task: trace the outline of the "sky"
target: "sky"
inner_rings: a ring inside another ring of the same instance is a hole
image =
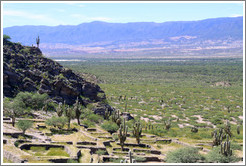
[[[45,25],[49,26],[66,25],[76,25],[87,22],[97,21],[101,21],[117,23],[138,22],[157,22],[157,23],[169,21],[188,21],[201,20],[209,18],[228,17],[235,17],[243,15],[243,2],[217,3],[192,2],[190,3],[159,3],[161,2],[154,3],[150,1],[149,3],[144,2],[138,3],[114,3],[110,2],[106,3],[92,2],[86,3],[63,3],[31,3],[27,1],[29,3],[8,3],[2,1],[3,28],[12,26],[33,25]]]

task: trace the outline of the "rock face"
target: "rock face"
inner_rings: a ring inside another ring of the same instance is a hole
[[[3,47],[3,92],[5,97],[15,97],[20,91],[37,92],[41,94],[46,93],[57,103],[66,101],[65,102],[70,105],[73,104],[78,97],[81,103],[85,106],[90,103],[97,103],[101,108],[105,107],[104,102],[106,98],[104,91],[97,85],[89,82],[73,72],[72,70],[65,68],[58,63],[50,59],[44,57],[41,52],[39,48],[33,47],[22,46],[21,44],[8,42],[7,44],[5,43]]]

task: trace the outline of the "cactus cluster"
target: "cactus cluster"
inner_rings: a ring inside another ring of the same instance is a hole
[[[142,131],[142,128],[140,122],[136,122],[133,126],[133,134],[136,138],[137,143],[139,144],[140,143],[140,139]]]
[[[212,132],[214,140],[213,141],[213,146],[217,146],[221,145],[223,138],[223,128],[222,130],[221,128],[217,134],[217,130],[216,130],[213,132]]]
[[[126,141],[128,128],[125,123],[125,118],[123,121],[123,124],[121,124],[119,130],[118,137],[120,141],[120,145],[123,152],[124,146],[124,142]]]
[[[222,142],[221,146],[221,150],[220,153],[225,156],[227,157],[232,156],[232,151],[230,147],[230,144],[229,137],[227,134],[227,139],[224,143],[224,145]]]

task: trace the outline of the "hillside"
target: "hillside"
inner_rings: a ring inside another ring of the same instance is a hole
[[[89,23],[83,23],[75,26],[67,25],[63,25],[51,27],[47,26],[19,26],[4,28],[4,34],[12,36],[13,41],[29,45],[35,44],[35,38],[39,35],[41,39],[41,47],[45,54],[49,55],[84,54],[92,54],[101,53],[99,54],[134,52],[149,51],[161,53],[167,55],[176,52],[177,47],[182,50],[179,54],[190,52],[194,53],[198,48],[198,54],[202,54],[200,50],[211,51],[207,54],[215,53],[222,49],[219,53],[223,52],[242,53],[243,23],[243,17],[234,17],[232,18],[217,18],[198,21],[182,21],[158,23],[150,22],[118,23],[110,23],[97,21]]]
[[[23,45],[16,43],[8,42],[3,45],[3,92],[4,96],[9,97],[13,97],[21,91],[36,92],[41,94],[46,93],[56,102],[65,102],[70,105],[74,103],[78,96],[79,99],[85,106],[90,103],[98,103],[98,106],[105,108],[111,106],[104,104],[106,97],[103,90],[97,85],[86,81],[86,80],[71,70],[62,66],[58,63],[54,61],[43,56],[39,48],[35,47],[21,46]]]

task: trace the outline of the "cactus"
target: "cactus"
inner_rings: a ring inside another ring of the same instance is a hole
[[[214,140],[213,141],[213,146],[216,146],[221,145],[221,144],[223,140],[223,129],[220,129],[218,134],[216,129],[213,133]]]
[[[198,132],[198,128],[196,127],[192,127],[191,132],[196,133]]]
[[[38,48],[39,48],[40,40],[39,35],[37,39],[36,37],[36,43]]]
[[[124,101],[126,101],[125,104],[125,112],[127,112],[127,100]]]
[[[118,137],[120,141],[120,145],[123,152],[124,147],[124,143],[126,140],[127,136],[127,132],[128,128],[125,124],[125,118],[123,121],[123,124],[121,124],[119,130]]]
[[[120,113],[119,115],[119,109],[118,111],[114,111],[111,117],[112,117],[112,121],[115,122],[119,127],[121,123]]]
[[[230,148],[230,144],[229,137],[227,134],[227,139],[224,143],[224,145],[222,142],[221,147],[221,149],[220,153],[227,157],[232,156],[232,150]]]
[[[75,114],[77,115],[75,115],[77,120],[78,125],[80,125],[80,116],[82,112],[80,103],[78,99],[78,96],[74,105]]]
[[[104,115],[104,118],[107,120],[109,120],[110,114],[110,112],[107,107]]]
[[[68,129],[70,129],[70,123],[71,121],[74,117],[74,113],[73,109],[68,106],[65,106],[65,114],[68,120]]]
[[[133,127],[133,134],[136,138],[137,143],[140,144],[140,139],[142,131],[142,128],[140,122],[136,122]]]
[[[227,120],[225,125],[224,130],[227,135],[229,135],[230,139],[232,135],[231,129],[231,126],[228,120]]]
[[[45,111],[47,115],[48,109],[48,103],[44,103],[46,104],[42,107],[42,111]]]
[[[63,103],[59,103],[58,108],[57,106],[56,110],[58,117],[61,117],[63,113],[62,104]]]
[[[171,127],[171,123],[170,116],[168,120],[169,121],[164,121],[164,125],[166,130],[169,130]]]
[[[129,159],[130,163],[133,163],[132,159],[133,160],[131,151],[130,149],[128,155],[129,153]]]
[[[121,160],[120,163],[136,163],[136,161],[137,160],[133,159],[133,157],[130,149],[128,154],[129,158],[130,159]]]
[[[239,136],[240,132],[240,127],[241,126],[237,125],[237,133]]]

